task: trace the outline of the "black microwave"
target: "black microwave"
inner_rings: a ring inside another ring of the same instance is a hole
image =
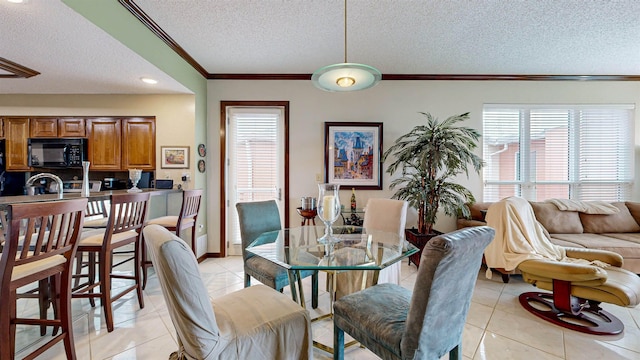
[[[41,139],[33,138],[28,140],[29,162],[29,166],[36,168],[82,168],[82,162],[86,160],[87,148],[86,139],[71,139],[67,138],[55,139]]]

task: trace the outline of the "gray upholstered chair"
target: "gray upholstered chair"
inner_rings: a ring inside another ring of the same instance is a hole
[[[246,251],[246,247],[254,241],[262,233],[281,229],[280,217],[277,205],[273,199],[268,201],[246,202],[241,202],[236,204],[238,214],[242,244],[242,250],[245,276],[244,287],[249,287],[251,277],[272,288],[281,291],[285,286],[289,285],[289,280],[288,273],[286,269],[274,263],[262,258],[252,255]],[[301,279],[312,275],[312,308],[317,308],[318,304],[318,271],[304,270],[300,272]]]
[[[311,326],[309,313],[285,295],[277,292],[264,285],[255,285],[211,300],[202,281],[196,259],[190,247],[173,233],[159,225],[147,225],[143,231],[147,247],[155,269],[169,313],[176,331],[180,350],[170,355],[170,359],[278,359],[303,360],[312,358],[312,349]]]
[[[413,292],[395,284],[379,284],[358,292],[345,296],[334,303],[334,359],[344,359],[344,331],[357,341],[383,359],[439,359],[448,352],[450,359],[462,359],[462,334],[484,249],[491,242],[495,233],[492,228],[484,226],[464,229],[438,236],[429,241],[423,251]]]

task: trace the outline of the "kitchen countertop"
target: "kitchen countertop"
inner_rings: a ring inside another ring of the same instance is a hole
[[[20,203],[51,201],[60,200],[57,194],[43,194],[41,195],[30,195],[8,196],[0,197],[0,210],[6,209],[6,205]],[[91,192],[88,198],[92,200],[109,199],[110,195],[115,194],[128,194],[127,190],[111,190],[109,191]],[[149,192],[151,196],[162,195],[172,193],[178,193],[182,191],[177,189],[142,189],[143,194]],[[63,199],[73,199],[82,198],[81,193],[63,193]]]

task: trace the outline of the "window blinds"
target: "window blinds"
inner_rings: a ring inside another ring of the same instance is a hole
[[[485,105],[483,113],[483,151],[486,164],[484,171],[484,201],[495,201],[508,196],[518,196],[539,201],[551,198],[567,198],[583,200],[596,200],[617,201],[629,199],[633,177],[633,105],[600,105],[594,106],[572,105]]]

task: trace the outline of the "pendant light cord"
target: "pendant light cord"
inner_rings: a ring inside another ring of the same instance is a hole
[[[345,27],[344,34],[344,54],[345,52],[344,59],[344,63],[347,63],[347,0],[345,0],[344,9],[344,29]]]

